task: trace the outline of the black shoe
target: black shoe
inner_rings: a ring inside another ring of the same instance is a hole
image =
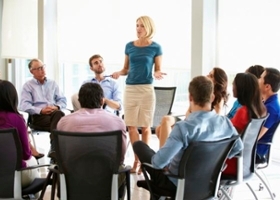
[[[37,160],[45,156],[44,154],[40,153],[38,155],[34,156],[36,160]]]

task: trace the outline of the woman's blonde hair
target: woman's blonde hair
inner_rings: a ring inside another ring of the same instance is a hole
[[[153,20],[148,16],[143,16],[139,17],[136,21],[137,22],[138,20],[143,24],[146,31],[146,33],[145,37],[151,39],[152,39],[155,33],[155,25]]]

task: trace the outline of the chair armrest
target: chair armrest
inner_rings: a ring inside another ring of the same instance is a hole
[[[225,163],[224,163],[221,169],[221,173],[222,172],[226,169],[228,165]]]
[[[19,112],[23,117],[27,125],[28,122],[28,120],[29,114],[27,112],[23,111],[19,111]]]
[[[263,142],[259,141],[257,144],[271,145],[274,143],[271,142]]]
[[[179,176],[171,173],[170,171],[164,170],[163,169],[163,173],[167,176],[179,179]]]
[[[152,164],[148,163],[141,163],[141,168],[144,168],[142,167],[146,168],[150,168],[154,170],[161,171],[163,171],[163,169],[159,169],[154,167]]]
[[[174,113],[170,112],[172,113],[168,114],[174,117],[180,117],[178,118],[182,117],[185,117],[186,116],[185,112],[184,114]]]
[[[123,169],[119,169],[118,173],[121,174],[119,173],[123,173],[131,170],[131,166],[127,165],[129,166],[125,166]]]
[[[74,110],[72,109],[67,108],[63,108],[61,111],[65,113],[65,115],[67,115],[74,112]],[[69,112],[70,112],[70,113],[69,114]]]
[[[173,174],[167,170],[165,169],[163,169],[155,168],[152,164],[148,163],[142,163],[141,166],[142,169],[144,169],[143,171],[145,170],[146,172],[146,168],[148,168],[152,169],[156,171],[162,172],[164,174],[168,176],[177,177],[179,176]]]
[[[59,174],[60,173],[58,169],[58,166],[57,165],[53,165],[47,168],[49,169],[49,170],[55,173]]]
[[[43,165],[39,165],[29,166],[25,168],[22,168],[18,171],[22,171],[27,170],[40,168],[44,167],[48,167],[51,165],[49,164],[45,164]]]

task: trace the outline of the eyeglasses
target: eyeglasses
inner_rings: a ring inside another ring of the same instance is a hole
[[[46,68],[46,64],[45,64],[41,66],[36,68],[32,68],[32,70],[40,70],[40,71]]]

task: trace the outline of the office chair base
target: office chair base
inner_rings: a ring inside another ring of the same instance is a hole
[[[255,173],[261,181],[262,183],[260,185],[259,191],[261,191],[263,188],[263,184],[264,186],[267,190],[268,191],[270,196],[272,200],[274,200],[276,197],[275,193],[273,193],[270,189],[268,185],[260,175],[257,171]],[[261,187],[261,190],[260,189]]]

